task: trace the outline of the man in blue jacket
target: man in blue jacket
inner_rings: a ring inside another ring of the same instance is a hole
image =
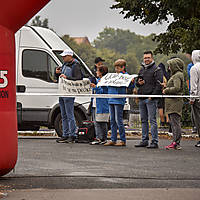
[[[156,118],[157,104],[157,100],[156,98],[148,97],[150,98],[146,97],[144,98],[140,98],[139,105],[141,119],[142,125],[142,141],[138,144],[134,146],[137,147],[143,147],[154,148],[158,148],[158,137],[157,122]],[[162,70],[158,67],[156,65],[153,59],[153,55],[151,51],[145,51],[144,54],[143,58],[144,62],[139,72],[138,77],[136,84],[136,85],[139,89],[138,90],[138,94],[141,95],[158,95],[162,94],[162,88],[161,84],[163,81],[163,77]],[[149,147],[149,126],[148,119],[150,120],[151,128],[152,141]]]
[[[58,143],[73,143],[75,140],[76,136],[77,128],[74,115],[74,102],[75,98],[73,97],[59,97],[59,101],[61,113],[63,130],[63,134],[62,137],[57,140]],[[80,80],[83,78],[79,61],[73,58],[73,51],[66,49],[60,55],[62,56],[64,63],[62,67],[57,69],[56,72],[58,74],[62,77],[69,80]]]

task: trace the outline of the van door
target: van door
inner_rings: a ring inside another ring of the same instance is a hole
[[[58,85],[56,82],[54,75],[54,71],[58,64],[53,57],[49,53],[42,49],[25,49],[21,48],[20,50],[19,63],[21,63],[21,67],[18,68],[18,84],[25,87],[25,92],[30,93],[57,93]],[[39,122],[42,124],[48,122],[48,115],[50,110],[54,105],[58,104],[58,97],[50,96],[34,96],[31,95],[27,96],[19,96],[17,101],[22,103],[22,109],[23,113],[22,117],[22,121],[27,122],[25,121]]]

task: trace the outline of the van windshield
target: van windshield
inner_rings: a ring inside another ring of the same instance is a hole
[[[88,71],[90,70],[86,68],[85,65],[79,57],[75,54],[74,57],[76,59],[80,62],[81,66],[81,70],[84,76],[84,78],[88,78],[92,76],[92,72]],[[57,58],[59,59],[62,64],[64,63],[62,58],[63,57],[59,55],[64,51],[53,51]]]

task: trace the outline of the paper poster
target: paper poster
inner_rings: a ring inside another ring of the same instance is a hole
[[[91,94],[92,92],[92,88],[90,86],[90,81],[88,80],[78,80],[76,81],[68,80],[62,77],[63,78],[59,78],[59,84],[58,93],[65,94]]]
[[[132,80],[133,79],[139,75],[133,74],[135,75],[132,75],[119,73],[110,73],[106,74],[106,75],[102,77],[100,83],[99,81],[97,86],[110,86],[121,87],[123,86],[128,87]]]

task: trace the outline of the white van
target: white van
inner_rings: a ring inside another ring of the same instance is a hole
[[[70,49],[70,47],[52,31],[45,28],[28,26],[24,26],[15,34],[16,44],[16,85],[18,93],[57,93],[58,85],[54,75],[56,66],[62,66],[62,58],[58,55],[65,49]],[[54,128],[60,137],[62,134],[62,126],[58,97],[54,96],[21,96],[17,96],[17,104],[18,126],[18,130],[39,130],[40,126],[46,126],[49,128]],[[88,119],[86,112],[86,108],[89,106],[90,98],[85,98],[79,97],[75,99],[75,106],[74,111],[77,124],[80,125],[82,121]],[[74,56],[81,62],[81,68],[85,79],[93,75],[84,62],[76,55]]]

